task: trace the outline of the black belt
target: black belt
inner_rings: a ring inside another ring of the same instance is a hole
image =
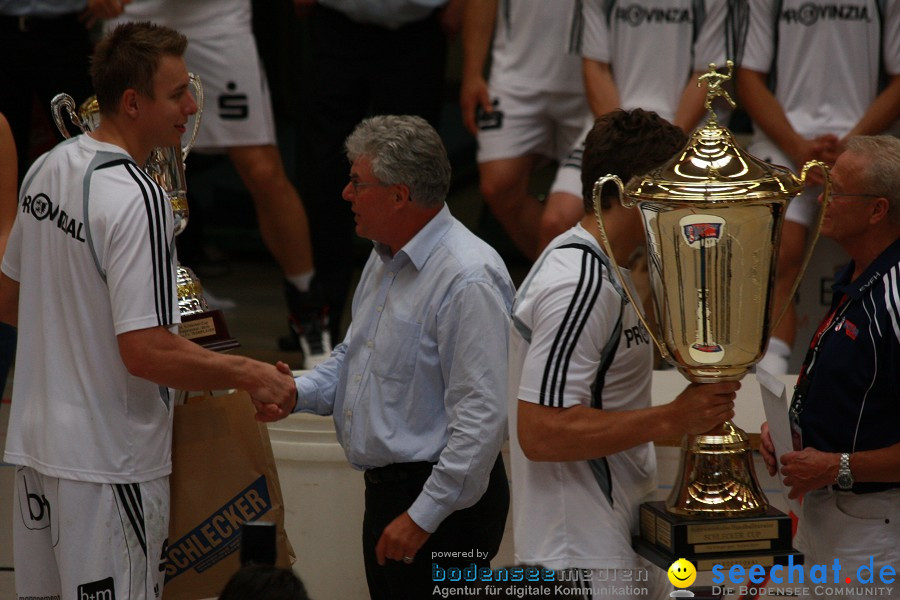
[[[77,13],[67,13],[62,15],[48,16],[22,15],[18,16],[12,15],[0,15],[0,30],[7,31],[15,30],[22,33],[45,32],[53,32],[68,29],[74,24],[80,26]]]
[[[426,462],[412,462],[410,463],[397,463],[381,467],[369,469],[364,472],[364,479],[367,484],[372,484],[376,485],[381,484],[402,482],[417,476],[428,476],[436,463]]]

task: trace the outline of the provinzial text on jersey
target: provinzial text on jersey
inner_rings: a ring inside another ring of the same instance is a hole
[[[38,221],[47,221],[56,224],[57,228],[77,241],[85,242],[83,235],[83,223],[73,218],[54,204],[46,194],[40,193],[34,196],[26,195],[22,202],[22,212],[33,215]]]
[[[849,4],[819,4],[812,2],[808,2],[795,9],[784,9],[781,14],[781,19],[787,23],[798,23],[802,25],[811,26],[819,20],[861,21],[870,22],[868,7]]]
[[[691,10],[682,8],[650,8],[642,6],[639,4],[633,4],[623,7],[616,7],[615,12],[615,19],[633,27],[639,26],[645,23],[651,24],[656,23],[691,23],[692,19]]]

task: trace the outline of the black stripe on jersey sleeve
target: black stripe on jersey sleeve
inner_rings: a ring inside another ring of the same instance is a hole
[[[598,256],[591,252],[583,252],[579,280],[564,317],[558,329],[545,366],[539,398],[540,404],[550,406],[562,406],[567,375],[570,361],[580,336],[594,307],[603,284],[602,275],[602,263]]]
[[[584,21],[583,12],[583,0],[575,0],[570,25],[568,45],[568,53],[571,54],[581,55],[583,44]]]
[[[172,258],[166,235],[167,202],[160,187],[145,173],[133,164],[128,164],[126,169],[138,185],[143,196],[148,225],[148,235],[151,248],[155,305],[158,325],[169,325],[172,321],[171,317],[174,301],[172,285]]]

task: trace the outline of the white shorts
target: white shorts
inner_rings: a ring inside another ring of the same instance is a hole
[[[822,186],[807,186],[801,194],[790,201],[784,219],[800,224],[809,229],[814,225],[818,217],[820,206],[817,198],[822,191]],[[754,156],[766,162],[786,167],[799,176],[799,170],[802,166],[794,165],[790,159],[784,154],[780,148],[768,139],[754,141],[747,150]]]
[[[871,558],[874,580],[863,587],[889,588],[894,591],[900,590],[897,580],[889,584],[881,582],[879,575],[882,566],[890,565],[896,570],[900,564],[900,489],[864,494],[838,491],[828,488],[807,493],[804,497],[795,540],[796,547],[804,553],[807,574],[813,564],[827,565],[828,585],[817,590],[816,584],[808,584],[810,598],[857,597],[854,593],[840,593],[840,588],[854,588],[859,586],[858,569],[865,565],[863,575],[868,577]],[[840,578],[835,585],[832,568],[836,558],[840,562]],[[884,591],[882,597],[897,597]],[[846,585],[845,578],[850,578],[851,585]]]
[[[110,598],[134,600],[157,599],[161,597],[165,574],[164,563],[169,517],[169,477],[138,484],[105,484],[76,481],[45,476],[28,467],[18,467],[16,471],[13,528],[15,582],[18,598],[57,598],[69,600]]]
[[[200,76],[205,98],[200,127],[194,146],[199,152],[221,150],[237,146],[274,145],[276,141],[271,102],[266,78],[252,34],[238,34],[208,39],[190,40],[185,55],[188,70]],[[187,145],[189,131],[182,140]]]
[[[562,163],[569,154],[583,139],[587,124],[591,121],[591,115],[584,92],[549,92],[534,90],[491,88],[490,93],[495,112],[479,120],[477,161],[481,163],[531,154],[537,154]]]

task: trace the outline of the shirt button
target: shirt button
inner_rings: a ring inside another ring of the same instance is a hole
[[[373,341],[372,340],[368,340],[366,345],[367,345],[368,348],[372,348],[374,345]]]
[[[355,376],[355,382],[359,382],[361,379],[361,374],[360,376],[359,374]]]
[[[382,312],[383,310],[383,306],[379,305],[376,309],[377,312]]]

